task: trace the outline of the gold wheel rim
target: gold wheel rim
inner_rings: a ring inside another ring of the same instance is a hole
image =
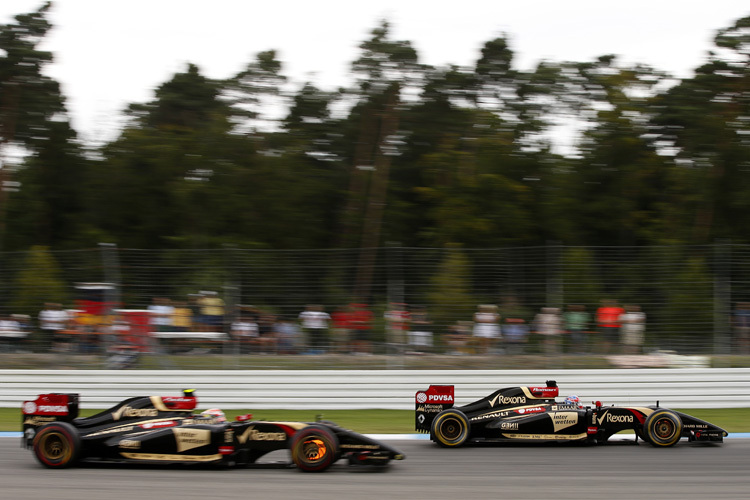
[[[328,449],[325,442],[319,438],[313,438],[304,441],[303,446],[303,454],[306,460],[310,462],[314,462],[323,459],[326,455]]]
[[[44,435],[40,444],[41,449],[44,454],[49,460],[56,461],[63,460],[69,452],[69,447],[66,440],[62,436],[61,434],[55,432]]]

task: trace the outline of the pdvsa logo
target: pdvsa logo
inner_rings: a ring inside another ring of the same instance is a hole
[[[177,425],[177,422],[173,421],[162,421],[160,422],[148,422],[140,425],[141,428],[146,429],[155,429],[159,428],[172,427]]]
[[[543,412],[545,411],[545,408],[541,407],[530,407],[528,408],[520,408],[515,411],[519,414],[527,414]]]
[[[39,412],[46,413],[66,413],[68,409],[66,406],[58,405],[40,405],[38,408]]]
[[[422,392],[418,392],[416,396],[416,401],[421,404],[421,403],[425,403],[427,401],[427,397],[426,393]]]
[[[428,395],[428,402],[439,402],[444,403],[449,402],[453,402],[453,396],[451,395],[439,394],[432,394]]]

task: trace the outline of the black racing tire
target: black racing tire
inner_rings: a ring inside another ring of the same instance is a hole
[[[648,438],[644,432],[644,429],[639,427],[635,427],[634,431],[638,439],[642,440],[643,442],[648,443],[650,442]]]
[[[643,424],[643,432],[648,442],[657,447],[669,447],[675,445],[681,437],[683,427],[681,419],[675,412],[664,409],[654,411],[651,415],[649,415]]]
[[[334,433],[325,427],[317,425],[312,425],[298,431],[293,437],[291,447],[291,455],[293,463],[302,471],[307,472],[322,472],[331,466],[339,457],[339,445],[338,440]]]
[[[52,422],[40,427],[35,434],[32,445],[34,454],[38,461],[44,466],[50,468],[64,468],[72,466],[77,462],[81,449],[81,439],[76,429],[70,424],[66,422]]]
[[[468,440],[470,427],[468,419],[461,411],[452,408],[443,411],[438,414],[432,422],[431,433],[433,440],[443,447],[460,447]]]

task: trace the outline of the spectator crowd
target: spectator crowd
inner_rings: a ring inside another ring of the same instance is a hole
[[[565,308],[545,306],[532,313],[521,305],[514,297],[504,298],[500,304],[479,304],[472,316],[447,325],[436,324],[431,318],[427,306],[390,302],[380,318],[366,303],[352,303],[329,309],[322,304],[309,304],[295,314],[285,315],[250,305],[238,305],[229,310],[217,292],[203,291],[189,296],[183,301],[174,301],[166,297],[154,297],[145,310],[112,309],[107,315],[88,314],[85,310],[63,308],[60,303],[46,303],[38,315],[36,325],[28,315],[0,315],[0,339],[4,345],[24,346],[34,350],[70,351],[89,353],[125,346],[145,351],[160,349],[166,352],[206,352],[222,344],[241,354],[337,354],[370,355],[376,352],[385,354],[518,355],[533,353],[551,356],[563,354],[576,355],[643,354],[647,348],[647,316],[637,304],[621,304],[608,298],[590,311],[585,304],[569,304]],[[732,316],[733,352],[750,355],[750,301],[737,304]]]

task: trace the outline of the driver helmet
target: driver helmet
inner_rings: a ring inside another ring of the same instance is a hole
[[[574,395],[571,395],[567,396],[564,402],[564,404],[570,404],[578,406],[580,405],[580,399],[578,396]]]
[[[218,422],[226,422],[226,417],[223,411],[217,408],[212,408],[204,411],[199,415],[205,418],[210,418]]]

